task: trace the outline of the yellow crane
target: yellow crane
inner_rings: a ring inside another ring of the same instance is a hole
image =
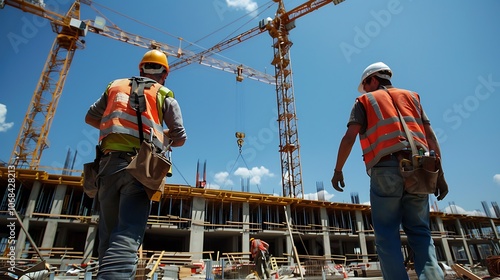
[[[274,55],[271,63],[275,68],[275,82],[277,97],[279,132],[280,140],[279,149],[281,160],[281,164],[282,186],[283,196],[304,198],[304,194],[300,158],[300,149],[295,102],[290,54],[290,50],[292,43],[289,38],[289,31],[295,27],[295,20],[328,4],[332,3],[336,5],[345,1],[343,0],[310,0],[288,11],[285,10],[283,0],[272,0],[278,3],[278,8],[275,17],[262,20],[259,25],[251,29],[218,44],[192,57],[188,57],[171,65],[171,69],[177,69],[185,66],[193,61],[209,56],[214,53],[219,52],[267,31],[273,39],[273,47]]]
[[[225,71],[237,74],[236,80],[242,81],[244,77],[271,84],[276,86],[280,143],[279,148],[280,155],[283,195],[289,197],[304,197],[297,121],[290,54],[292,43],[289,38],[289,31],[295,27],[295,20],[330,3],[337,5],[346,0],[310,0],[286,12],[283,0],[272,0],[279,4],[275,17],[262,20],[258,26],[199,53],[184,50],[137,35],[126,32],[116,27],[106,26],[94,21],[80,22],[80,2],[88,5],[92,4],[90,0],[75,1],[66,15],[61,15],[47,10],[36,4],[37,0],[28,1],[16,0],[0,0],[0,9],[6,4],[48,19],[57,35],[29,107],[9,162],[18,166],[28,164],[29,169],[36,169],[39,165],[42,151],[48,147],[47,136],[72,58],[76,49],[84,46],[80,37],[85,36],[88,31],[144,48],[160,49],[168,55],[180,58],[170,66],[172,71],[193,63],[197,63]],[[271,63],[275,68],[275,75],[272,76],[242,65],[236,65],[211,58],[212,55],[267,31],[273,39],[273,49],[274,55]],[[36,116],[41,112],[45,118],[37,122]],[[43,99],[44,94],[52,97]],[[45,99],[50,102],[43,103]],[[51,78],[55,74],[59,75]]]
[[[76,50],[84,48],[85,42],[82,38],[90,32],[140,47],[151,49],[160,49],[168,55],[176,57],[181,60],[185,57],[193,57],[195,53],[134,34],[126,32],[115,26],[106,26],[102,17],[98,22],[90,20],[84,21],[80,20],[80,10],[81,4],[92,5],[91,0],[78,0],[73,3],[66,14],[60,14],[45,8],[42,0],[0,0],[0,9],[7,5],[49,20],[53,30],[57,34],[36,87],[8,163],[21,168],[38,169],[43,151],[49,146],[48,136],[63,89],[72,60]],[[274,77],[243,65],[238,65],[207,57],[195,61],[200,64],[235,74],[239,82],[245,77],[274,85]]]

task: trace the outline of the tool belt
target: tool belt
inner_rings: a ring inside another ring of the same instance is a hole
[[[163,192],[164,180],[170,169],[172,164],[168,158],[166,158],[164,154],[158,152],[154,144],[148,141],[143,141],[137,154],[132,156],[126,169],[133,177],[146,187],[145,190],[151,200],[156,192]]]
[[[125,160],[130,163],[135,155],[138,153],[134,152],[129,152],[110,150],[105,150],[102,155],[101,158],[105,158],[110,157],[120,158]]]
[[[395,152],[388,155],[383,156],[379,161],[380,162],[388,161],[390,160],[394,160],[401,161],[402,159],[406,159],[410,160],[411,158],[411,151],[409,150],[400,150],[402,151]]]
[[[412,194],[432,194],[436,192],[437,184],[437,180],[439,176],[441,164],[439,158],[432,156],[427,156],[413,155],[411,160],[403,159],[400,162],[400,170],[401,174],[404,179],[405,191]]]

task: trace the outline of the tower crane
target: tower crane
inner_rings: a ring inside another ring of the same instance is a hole
[[[195,53],[168,45],[139,35],[126,32],[114,26],[106,26],[102,21],[98,22],[90,20],[80,21],[80,4],[92,5],[90,0],[76,0],[71,6],[66,14],[60,14],[45,8],[43,2],[39,0],[0,0],[0,9],[7,5],[44,18],[50,21],[53,31],[57,34],[36,87],[8,163],[18,167],[32,169],[38,169],[42,153],[48,146],[48,135],[75,51],[84,48],[86,42],[81,38],[90,32],[140,47],[161,50],[169,56],[177,57],[181,62],[186,57],[193,57]],[[244,77],[271,84],[275,83],[273,76],[258,71],[243,65],[237,65],[208,57],[197,59],[197,63],[238,75],[236,80],[241,81]]]
[[[290,54],[290,50],[292,43],[289,39],[289,31],[295,27],[295,20],[330,3],[339,4],[345,0],[310,0],[288,11],[285,10],[283,0],[272,0],[278,3],[278,8],[274,19],[270,18],[261,21],[259,25],[251,29],[225,41],[221,42],[210,48],[191,57],[186,58],[171,65],[171,69],[175,69],[183,67],[192,62],[228,48],[240,43],[266,31],[268,31],[273,40],[273,47],[274,55],[271,63],[275,68],[275,82],[277,97],[279,132],[280,140],[279,149],[281,160],[281,172],[282,178],[283,196],[304,198],[304,194],[302,182],[302,173],[300,161],[300,149],[298,133],[291,63]]]

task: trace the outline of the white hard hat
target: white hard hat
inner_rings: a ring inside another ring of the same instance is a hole
[[[368,66],[363,72],[360,83],[358,87],[358,91],[362,93],[366,93],[365,92],[363,88],[363,82],[366,78],[375,73],[378,73],[375,75],[383,79],[389,80],[392,76],[392,70],[385,63],[381,62],[377,62]]]

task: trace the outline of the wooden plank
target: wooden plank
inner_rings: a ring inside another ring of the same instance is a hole
[[[458,275],[458,276],[462,277],[464,276],[471,280],[482,280],[482,278],[476,275],[459,264],[455,264],[451,266],[453,267],[452,268]]]

